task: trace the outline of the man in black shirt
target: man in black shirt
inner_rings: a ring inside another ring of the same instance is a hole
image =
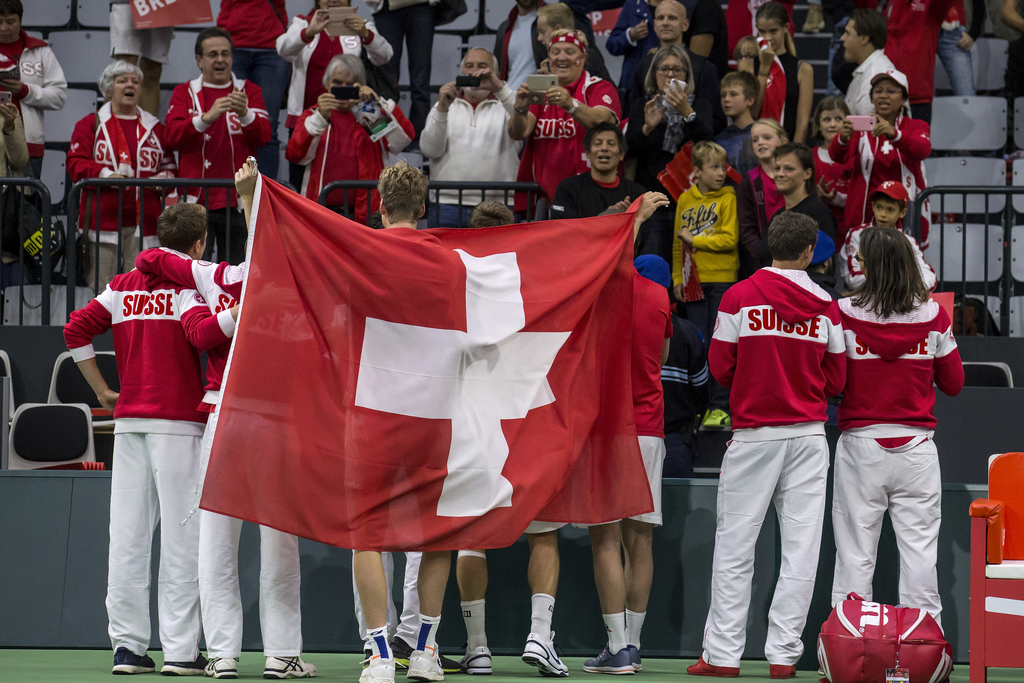
[[[618,175],[618,169],[626,153],[624,135],[615,124],[603,122],[590,129],[584,140],[584,148],[591,167],[590,171],[563,180],[558,186],[551,204],[550,217],[554,219],[580,218],[624,212],[634,200],[646,192],[645,188],[636,183]]]

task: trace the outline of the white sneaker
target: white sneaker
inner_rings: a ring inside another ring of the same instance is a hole
[[[410,656],[408,669],[406,675],[410,679],[424,681],[440,681],[444,680],[444,672],[440,663],[435,645],[434,647],[428,646],[426,650],[414,650]]]
[[[542,676],[563,677],[568,676],[568,668],[560,659],[555,650],[553,641],[555,633],[551,632],[549,640],[535,633],[530,633],[521,659],[528,664],[537,668]]]
[[[394,683],[395,679],[396,663],[394,658],[384,659],[378,656],[374,658],[371,654],[367,666],[363,669],[359,679],[359,683]]]
[[[315,677],[317,673],[316,667],[311,664],[305,662],[298,656],[294,657],[267,657],[263,678],[268,679],[308,678]]]
[[[488,675],[492,674],[492,663],[490,650],[485,646],[480,646],[471,650],[467,650],[466,655],[460,660],[460,664],[466,674],[477,675]]]
[[[225,658],[211,658],[208,663],[205,669],[205,676],[220,679],[237,679],[237,658],[223,657]]]

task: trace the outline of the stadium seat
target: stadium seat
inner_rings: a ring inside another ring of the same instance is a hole
[[[965,377],[965,386],[978,387],[1005,388],[1013,388],[1012,371],[1006,363],[1000,362],[963,362]]]
[[[71,18],[71,0],[37,0],[23,3],[24,10],[22,18],[22,25],[28,27],[42,27],[51,28],[62,27],[68,24]],[[107,3],[94,3],[93,4],[101,5],[106,9]]]
[[[110,42],[108,30],[96,30],[92,31],[71,31],[50,33],[48,39],[69,83],[82,84],[94,83],[110,60]]]
[[[1015,296],[1010,298],[1010,337],[1020,337],[1024,336],[1024,296]]]
[[[9,439],[8,468],[14,470],[28,470],[64,466],[76,463],[96,462],[91,415],[87,405],[79,404],[58,405],[27,403],[18,408],[13,418]]]
[[[964,157],[940,157],[925,159],[924,164],[928,186],[1006,186],[1006,164],[1002,158]],[[962,195],[950,193],[943,195],[930,195],[931,212],[958,213],[964,212]],[[985,194],[967,195],[966,213],[980,214],[986,212]],[[1005,195],[989,195],[987,213],[992,214],[1001,212],[1005,206]]]
[[[997,150],[1005,146],[1007,137],[1007,109],[1006,100],[1001,97],[970,97],[946,96],[934,98],[932,119],[931,138],[933,150]]]
[[[52,203],[59,203],[64,197],[65,192],[66,172],[66,152],[50,149],[45,151],[41,180],[49,190]]]
[[[618,56],[610,55],[606,49],[606,44],[608,39],[608,35],[595,35],[595,43],[604,57],[606,67],[613,83],[618,83],[620,79],[623,60],[623,56]],[[624,112],[624,116],[628,115],[628,112]]]
[[[987,281],[992,282],[1000,280],[1003,273],[1003,229],[996,225],[989,225],[986,245],[986,226],[982,224],[956,224],[948,223],[943,226],[931,225],[930,246],[924,253],[925,260],[933,267],[940,281],[949,282],[986,282],[986,260],[983,252],[987,251],[988,264]],[[966,258],[964,243],[964,230],[966,226]],[[940,268],[940,257],[944,267]]]
[[[494,2],[486,2],[485,7],[484,18],[487,29],[492,32],[496,32],[502,22],[508,19],[509,13],[514,6],[513,3],[508,2],[504,3]],[[493,44],[493,35],[492,37],[492,46]]]
[[[462,58],[462,41],[459,36],[435,34],[433,41],[430,84],[435,87],[454,81],[459,72]],[[399,84],[404,85],[409,85],[409,79],[408,62],[406,58],[407,51],[403,51]]]
[[[11,372],[11,366],[9,357],[6,351],[0,350],[0,377],[5,377],[12,378],[9,388],[8,396],[9,406],[9,410],[8,421],[12,420],[15,412],[15,404],[13,388],[13,380]]]
[[[988,667],[1024,668],[1024,650],[1020,646],[1019,635],[1024,629],[1024,453],[1006,453],[990,456],[988,468],[989,498],[975,500],[971,505],[970,614],[970,683],[985,683]]]
[[[1024,282],[1024,226],[1014,226],[1011,230],[1011,274],[1014,280]]]
[[[162,68],[161,83],[176,85],[186,82],[198,76],[200,72],[195,60],[195,35],[190,33],[184,33],[178,32],[171,44],[168,55],[169,63]],[[166,109],[161,110],[162,115],[166,115]]]
[[[467,49],[480,47],[492,52],[493,52],[495,45],[495,34],[480,34],[467,37]]]
[[[47,401],[48,404],[86,404],[90,409],[93,421],[100,422],[108,422],[112,420],[112,414],[101,407],[94,392],[77,367],[69,351],[59,354],[54,364]],[[111,389],[115,391],[121,390],[115,354],[109,351],[96,351],[96,361],[102,375]]]
[[[4,290],[3,319],[3,325],[40,325],[42,320],[41,306],[42,296],[42,285],[25,285],[24,289],[25,303],[23,314],[19,323],[20,293],[20,286],[9,286]],[[50,324],[61,326],[66,322],[67,317],[66,313],[67,287],[63,285],[51,285],[50,316]],[[76,287],[75,309],[81,309],[95,296],[89,287]]]
[[[87,115],[96,111],[97,99],[98,95],[96,89],[81,89],[69,88],[67,92],[67,100],[63,109],[56,111],[49,111],[45,112],[44,131],[46,142],[70,142],[76,124]]]
[[[439,30],[446,31],[462,31],[475,29],[479,23],[480,13],[480,0],[466,0],[467,12],[450,23],[443,26],[438,27]]]
[[[971,50],[972,65],[976,90],[983,91],[1002,90],[1005,85],[1004,77],[1007,65],[1008,49],[1008,41],[997,38],[982,38],[976,40]]]
[[[84,27],[109,29],[109,4],[90,0],[77,0],[77,11],[76,15],[78,23]]]

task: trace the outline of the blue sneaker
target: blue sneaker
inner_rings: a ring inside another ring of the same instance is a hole
[[[124,647],[118,647],[114,654],[114,665],[112,669],[112,674],[119,675],[125,675],[147,673],[151,673],[156,670],[154,661],[147,655],[139,656]]]
[[[628,648],[624,648],[620,650],[613,655],[609,653],[607,644],[600,655],[594,658],[586,660],[584,664],[584,670],[593,673],[602,673],[626,675],[633,675],[635,671],[632,661],[632,656]]]
[[[627,645],[627,649],[630,653],[631,661],[634,671],[637,672],[642,671],[642,666],[638,648],[636,646],[629,644],[631,645]]]

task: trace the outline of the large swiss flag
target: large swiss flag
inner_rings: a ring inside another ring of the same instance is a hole
[[[533,519],[597,524],[651,511],[653,506],[633,423],[630,382],[632,214],[472,230],[374,230],[349,221],[269,180],[260,179],[253,208],[253,242],[239,320],[223,384],[221,404],[208,425],[215,435],[204,442],[209,459],[201,507],[337,546],[367,550],[432,550],[505,547],[513,542]]]

